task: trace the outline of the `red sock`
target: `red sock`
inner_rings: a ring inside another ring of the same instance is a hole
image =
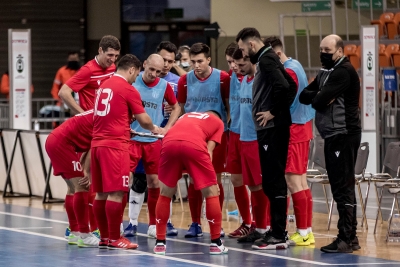
[[[221,211],[222,211],[224,200],[224,189],[222,183],[218,183],[218,186],[220,191],[219,198]]]
[[[90,233],[89,224],[88,212],[89,206],[89,193],[87,192],[76,192],[74,195],[74,203],[73,201],[75,216],[78,222],[79,228],[79,232],[84,233]]]
[[[191,183],[190,182],[188,189],[188,197],[190,212],[191,212],[192,222],[201,224],[200,223],[201,211],[201,206],[202,196],[201,191],[197,190],[194,189],[194,185]],[[198,203],[199,201],[199,194],[200,196],[200,204]],[[200,213],[199,211],[198,206],[200,206]],[[200,195],[199,193],[200,191]]]
[[[307,203],[308,205],[307,197],[305,191],[306,190],[302,190],[293,194],[292,195],[294,214],[295,214],[296,222],[297,229],[301,229],[303,230],[307,229]]]
[[[252,191],[252,199],[253,215],[255,220],[256,226],[257,227],[255,228],[266,229],[267,223],[267,209],[266,205],[268,201],[269,202],[267,197],[264,193],[262,189],[261,189],[257,191]]]
[[[64,204],[67,213],[69,224],[70,230],[73,232],[78,232],[79,230],[78,222],[75,215],[74,208],[73,199],[74,201],[74,195],[66,195],[65,200],[65,206]]]
[[[89,209],[88,207],[89,219],[90,229],[92,232],[98,229],[97,222],[94,215],[93,208],[93,204],[95,199],[96,193],[94,193],[90,192],[89,195]]]
[[[156,227],[157,239],[160,240],[166,240],[166,228],[170,213],[170,206],[171,198],[165,197],[167,196],[160,195],[157,202],[156,207],[156,217],[158,221],[157,222]]]
[[[122,217],[121,222],[123,222],[124,213],[127,202],[127,197],[128,193],[127,192],[125,193],[124,194],[122,201]]]
[[[156,225],[156,211],[155,213],[157,201],[159,197],[160,193],[160,188],[148,188],[148,195],[147,202],[149,214],[149,225]]]
[[[240,214],[242,217],[244,223],[248,225],[252,224],[251,223],[250,204],[250,202],[247,190],[245,185],[241,185],[243,186],[234,187],[234,190],[235,198]]]
[[[313,208],[313,200],[312,195],[310,189],[306,189],[308,190],[304,190],[307,198],[307,227],[312,227]]]
[[[121,212],[121,207],[122,203],[108,200],[107,199],[105,207],[108,225],[109,237],[110,240],[116,240],[120,238],[121,234],[120,234]],[[100,232],[101,234],[101,229]]]
[[[106,210],[106,200],[95,200],[93,204],[93,212],[95,216],[97,224],[101,234],[101,239],[105,239],[109,238],[108,225]]]
[[[213,196],[215,197],[210,197],[206,198],[206,216],[209,223],[210,228],[211,240],[220,238],[221,225],[222,221],[222,214],[218,204],[219,204],[219,197],[217,196]]]

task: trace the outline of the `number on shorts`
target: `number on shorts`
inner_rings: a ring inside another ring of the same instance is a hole
[[[78,161],[72,161],[73,167],[75,172],[76,171],[82,171],[82,167],[80,162]]]
[[[192,112],[188,114],[188,117],[192,118],[203,119],[207,119],[209,116],[210,115],[206,113]]]
[[[109,88],[102,89],[100,88],[97,92],[97,94],[95,106],[95,115],[101,116],[105,116],[109,113],[110,109],[110,102],[113,96],[113,93],[111,89]],[[99,105],[100,99],[101,101],[100,105],[101,104],[104,105],[104,108],[100,108]],[[106,94],[106,97],[100,98],[104,95],[102,94]]]
[[[122,179],[123,187],[129,187],[129,176],[122,176]]]

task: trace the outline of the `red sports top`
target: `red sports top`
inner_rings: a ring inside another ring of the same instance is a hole
[[[105,82],[102,85],[98,90],[95,104],[93,134],[92,147],[97,147],[102,146],[125,150],[128,150],[130,137],[130,124],[133,114],[140,114],[145,112],[139,92],[121,76],[116,74]]]
[[[207,141],[213,141],[220,145],[221,141],[221,138],[224,131],[224,126],[222,120],[215,116],[211,114],[196,112],[191,112],[185,114],[179,118],[175,125],[171,128],[163,139],[163,143],[166,143],[170,141],[177,141],[177,140],[190,142],[196,145],[203,150],[207,151]]]
[[[116,69],[115,65],[113,64],[109,67],[105,69],[100,66],[96,58],[89,61],[84,66],[80,68],[78,72],[73,76],[65,83],[75,92],[79,92],[79,106],[84,110],[94,109],[95,91],[102,85],[104,81],[108,80],[114,73]]]
[[[164,95],[164,98],[170,106],[177,104],[177,100],[174,92],[172,87],[168,82],[167,85]],[[160,79],[158,76],[153,82],[149,83],[145,82],[144,80],[142,81],[146,84],[145,85],[151,88],[157,85]],[[143,77],[141,78],[143,79]]]

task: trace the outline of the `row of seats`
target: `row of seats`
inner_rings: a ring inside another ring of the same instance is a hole
[[[379,20],[373,20],[371,21],[371,25],[378,25],[379,31],[379,38],[388,39],[396,39],[400,37],[400,13],[396,13],[396,14],[390,12],[386,12],[386,13],[381,14]]]
[[[383,68],[384,67],[400,67],[400,48],[399,44],[387,44],[389,45],[379,44],[379,67]],[[344,52],[345,56],[347,56],[352,64],[356,70],[359,70],[361,65],[361,45],[357,46],[353,44],[345,45]],[[400,73],[400,70],[397,71]]]

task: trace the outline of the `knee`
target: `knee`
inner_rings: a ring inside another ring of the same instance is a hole
[[[139,194],[144,193],[147,187],[147,185],[146,174],[135,174],[135,175],[131,188],[134,192],[139,193]]]
[[[243,178],[241,174],[231,174],[231,182],[234,187],[242,186],[243,184]]]
[[[159,185],[158,175],[154,174],[150,175],[147,175],[146,180],[147,178],[147,184],[148,188],[157,188],[161,187]]]

